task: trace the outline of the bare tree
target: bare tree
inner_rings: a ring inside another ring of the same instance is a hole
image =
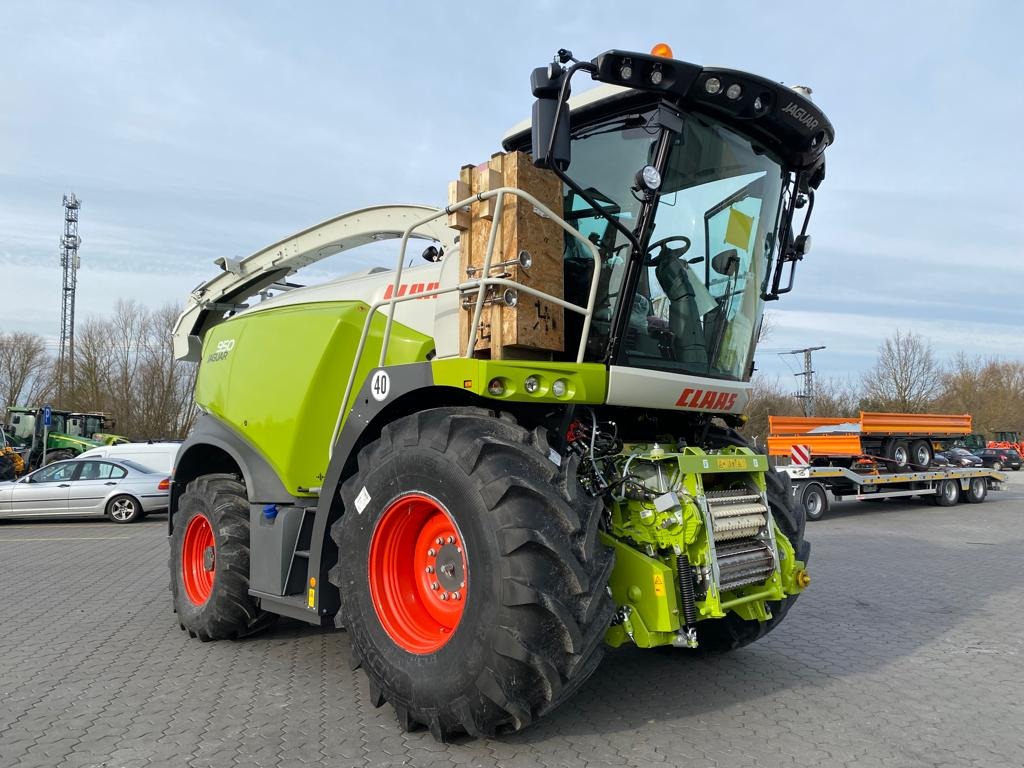
[[[996,358],[969,357],[962,352],[955,356],[943,380],[943,392],[936,406],[945,411],[972,414],[975,431],[985,433],[990,437],[994,431],[1009,430],[1024,431],[1024,362],[1003,360]]]
[[[171,340],[171,331],[179,310],[170,304],[152,311],[132,301],[118,301],[112,316],[106,319],[91,318],[83,324],[76,343],[76,386],[71,399],[74,409],[106,412],[114,418],[116,432],[138,439],[169,438],[183,437],[191,427],[196,415],[193,397],[195,365],[175,360]]]
[[[864,409],[915,413],[925,411],[941,393],[943,370],[936,360],[929,343],[920,336],[910,331],[905,333],[897,329],[894,336],[885,340],[879,349],[879,356],[875,365],[862,379],[863,398],[862,403]]]
[[[45,341],[41,335],[25,332],[0,333],[0,405],[7,406],[30,404],[29,400],[45,395],[51,383],[52,361],[46,350]]]

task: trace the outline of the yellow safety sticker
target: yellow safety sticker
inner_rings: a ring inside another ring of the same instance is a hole
[[[753,227],[754,218],[734,208],[730,208],[724,241],[728,244],[734,245],[745,251],[749,250],[749,246]]]
[[[654,593],[656,597],[664,597],[666,593],[665,588],[664,577],[659,573],[655,573],[653,576],[653,583]]]
[[[308,588],[308,597],[307,601],[309,609],[315,607],[315,588]]]
[[[719,458],[717,461],[717,469],[745,469],[747,466],[746,459],[742,458]]]

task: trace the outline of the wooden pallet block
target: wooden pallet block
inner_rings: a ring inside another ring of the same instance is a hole
[[[556,222],[535,213],[534,206],[517,197],[506,195],[492,264],[516,260],[523,250],[530,254],[532,265],[527,270],[515,264],[492,270],[491,276],[502,275],[560,298],[564,296],[563,273],[563,232]],[[517,306],[509,307],[500,302],[485,305],[474,355],[496,359],[550,357],[551,353],[564,351],[564,311],[559,307],[519,291]],[[562,197],[561,182],[552,172],[535,168],[528,155],[521,153],[495,154],[486,164],[463,170],[459,182],[469,182],[471,195],[503,186],[523,189],[556,213],[561,215]],[[485,256],[497,199],[473,204],[468,232],[463,231],[460,246],[460,276],[464,278],[479,275]],[[472,303],[460,315],[461,351],[465,353],[473,311]]]

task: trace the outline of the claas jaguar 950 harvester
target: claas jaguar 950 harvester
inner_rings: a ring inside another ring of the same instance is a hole
[[[426,726],[439,739],[463,732],[478,736],[520,730],[565,702],[596,669],[607,647],[727,650],[755,641],[778,625],[808,582],[804,512],[792,504],[786,483],[736,432],[749,396],[753,356],[765,304],[792,289],[794,268],[808,250],[807,224],[834,129],[808,93],[753,74],[685,63],[661,48],[653,54],[612,50],[585,61],[564,50],[532,74],[533,118],[507,132],[500,152],[449,182],[445,206],[394,205],[360,209],[312,227],[239,261],[220,258],[221,273],[193,292],[173,334],[178,357],[201,362],[194,396],[202,414],[177,456],[169,518],[173,602],[182,628],[204,640],[241,637],[282,616],[346,628],[354,665],[366,671],[374,705],[391,703],[403,728]],[[316,286],[300,286],[293,276],[308,264],[387,238],[396,240],[389,267],[372,267]],[[589,78],[602,84],[570,99],[571,83]],[[411,240],[427,241],[418,265],[409,258]]]

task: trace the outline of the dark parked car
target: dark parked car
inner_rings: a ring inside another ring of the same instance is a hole
[[[986,467],[990,467],[997,471],[1004,469],[1010,469],[1016,471],[1020,471],[1022,464],[1022,459],[1019,453],[1015,449],[1009,448],[988,448],[984,449],[978,449],[973,452],[980,458]]]
[[[944,452],[936,452],[933,456],[931,466],[941,468],[948,468],[952,466],[951,462]]]
[[[980,467],[984,464],[980,458],[964,448],[951,448],[944,453],[946,457],[954,467]]]

